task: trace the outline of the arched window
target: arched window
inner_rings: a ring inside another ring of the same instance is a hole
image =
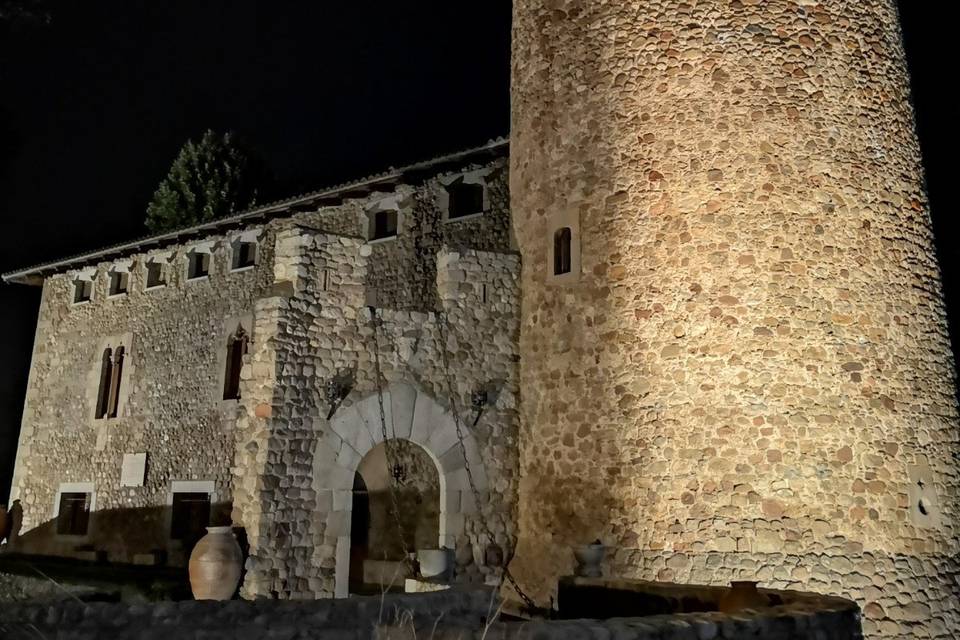
[[[110,385],[109,398],[107,410],[107,418],[113,418],[118,417],[120,389],[121,384],[125,351],[124,346],[118,346],[114,352],[113,359],[112,369],[110,377],[111,382]]]
[[[557,230],[554,234],[554,275],[561,275],[571,272],[571,251],[572,235],[570,227],[564,227]]]
[[[101,419],[107,416],[109,403],[112,366],[112,351],[109,347],[104,350],[102,356],[100,377],[95,414],[95,419]]]
[[[238,326],[237,330],[229,339],[227,345],[223,400],[240,399],[240,375],[243,364],[243,357],[248,351],[249,338],[242,326]]]
[[[448,213],[448,219],[452,220],[476,214],[483,213],[483,196],[484,190],[481,184],[460,181],[447,186],[449,200]]]

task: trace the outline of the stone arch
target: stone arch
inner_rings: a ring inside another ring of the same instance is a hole
[[[411,441],[427,452],[436,464],[440,480],[440,509],[438,545],[453,548],[464,529],[464,517],[476,512],[477,507],[470,487],[452,413],[428,394],[408,384],[397,383],[384,390],[383,399],[388,436]],[[350,554],[352,495],[355,473],[362,458],[383,440],[377,392],[373,392],[335,413],[330,422],[330,427],[317,444],[313,468],[313,486],[318,496],[318,503],[328,505],[326,528],[328,537],[336,534],[335,597],[347,597]],[[464,425],[464,445],[478,491],[486,491],[487,479],[476,441]]]

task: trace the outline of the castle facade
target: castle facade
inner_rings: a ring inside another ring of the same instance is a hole
[[[246,212],[228,219],[7,275],[7,281],[42,283],[44,290],[14,483],[26,517],[21,548],[50,553],[103,554],[122,562],[179,561],[195,522],[227,517],[245,532],[249,547],[244,596],[340,597],[385,571],[401,572],[403,553],[422,544],[451,547],[463,578],[495,578],[504,554],[523,589],[546,605],[558,578],[574,568],[570,547],[599,539],[610,548],[606,571],[626,578],[716,584],[742,579],[845,596],[860,602],[869,638],[954,638],[960,628],[960,437],[953,363],[895,4],[892,0],[647,0],[637,3],[514,0],[511,148],[502,142]],[[385,493],[402,500],[411,516],[391,523]]]

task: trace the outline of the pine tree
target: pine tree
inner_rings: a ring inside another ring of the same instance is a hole
[[[167,175],[156,190],[148,207],[145,223],[150,231],[155,233],[217,219],[252,206],[256,201],[259,192],[267,186],[267,174],[261,161],[235,138],[232,133],[220,134],[207,130],[198,144],[188,140],[173,163]]]

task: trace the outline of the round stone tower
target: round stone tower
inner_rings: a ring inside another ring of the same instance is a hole
[[[511,171],[512,211],[523,262],[520,546],[512,568],[522,584],[545,602],[558,576],[572,571],[571,546],[600,538],[610,549],[607,572],[616,576],[715,584],[737,578],[852,597],[862,605],[868,637],[954,637],[960,630],[956,559],[960,544],[960,453],[954,371],[894,0],[514,0]]]

